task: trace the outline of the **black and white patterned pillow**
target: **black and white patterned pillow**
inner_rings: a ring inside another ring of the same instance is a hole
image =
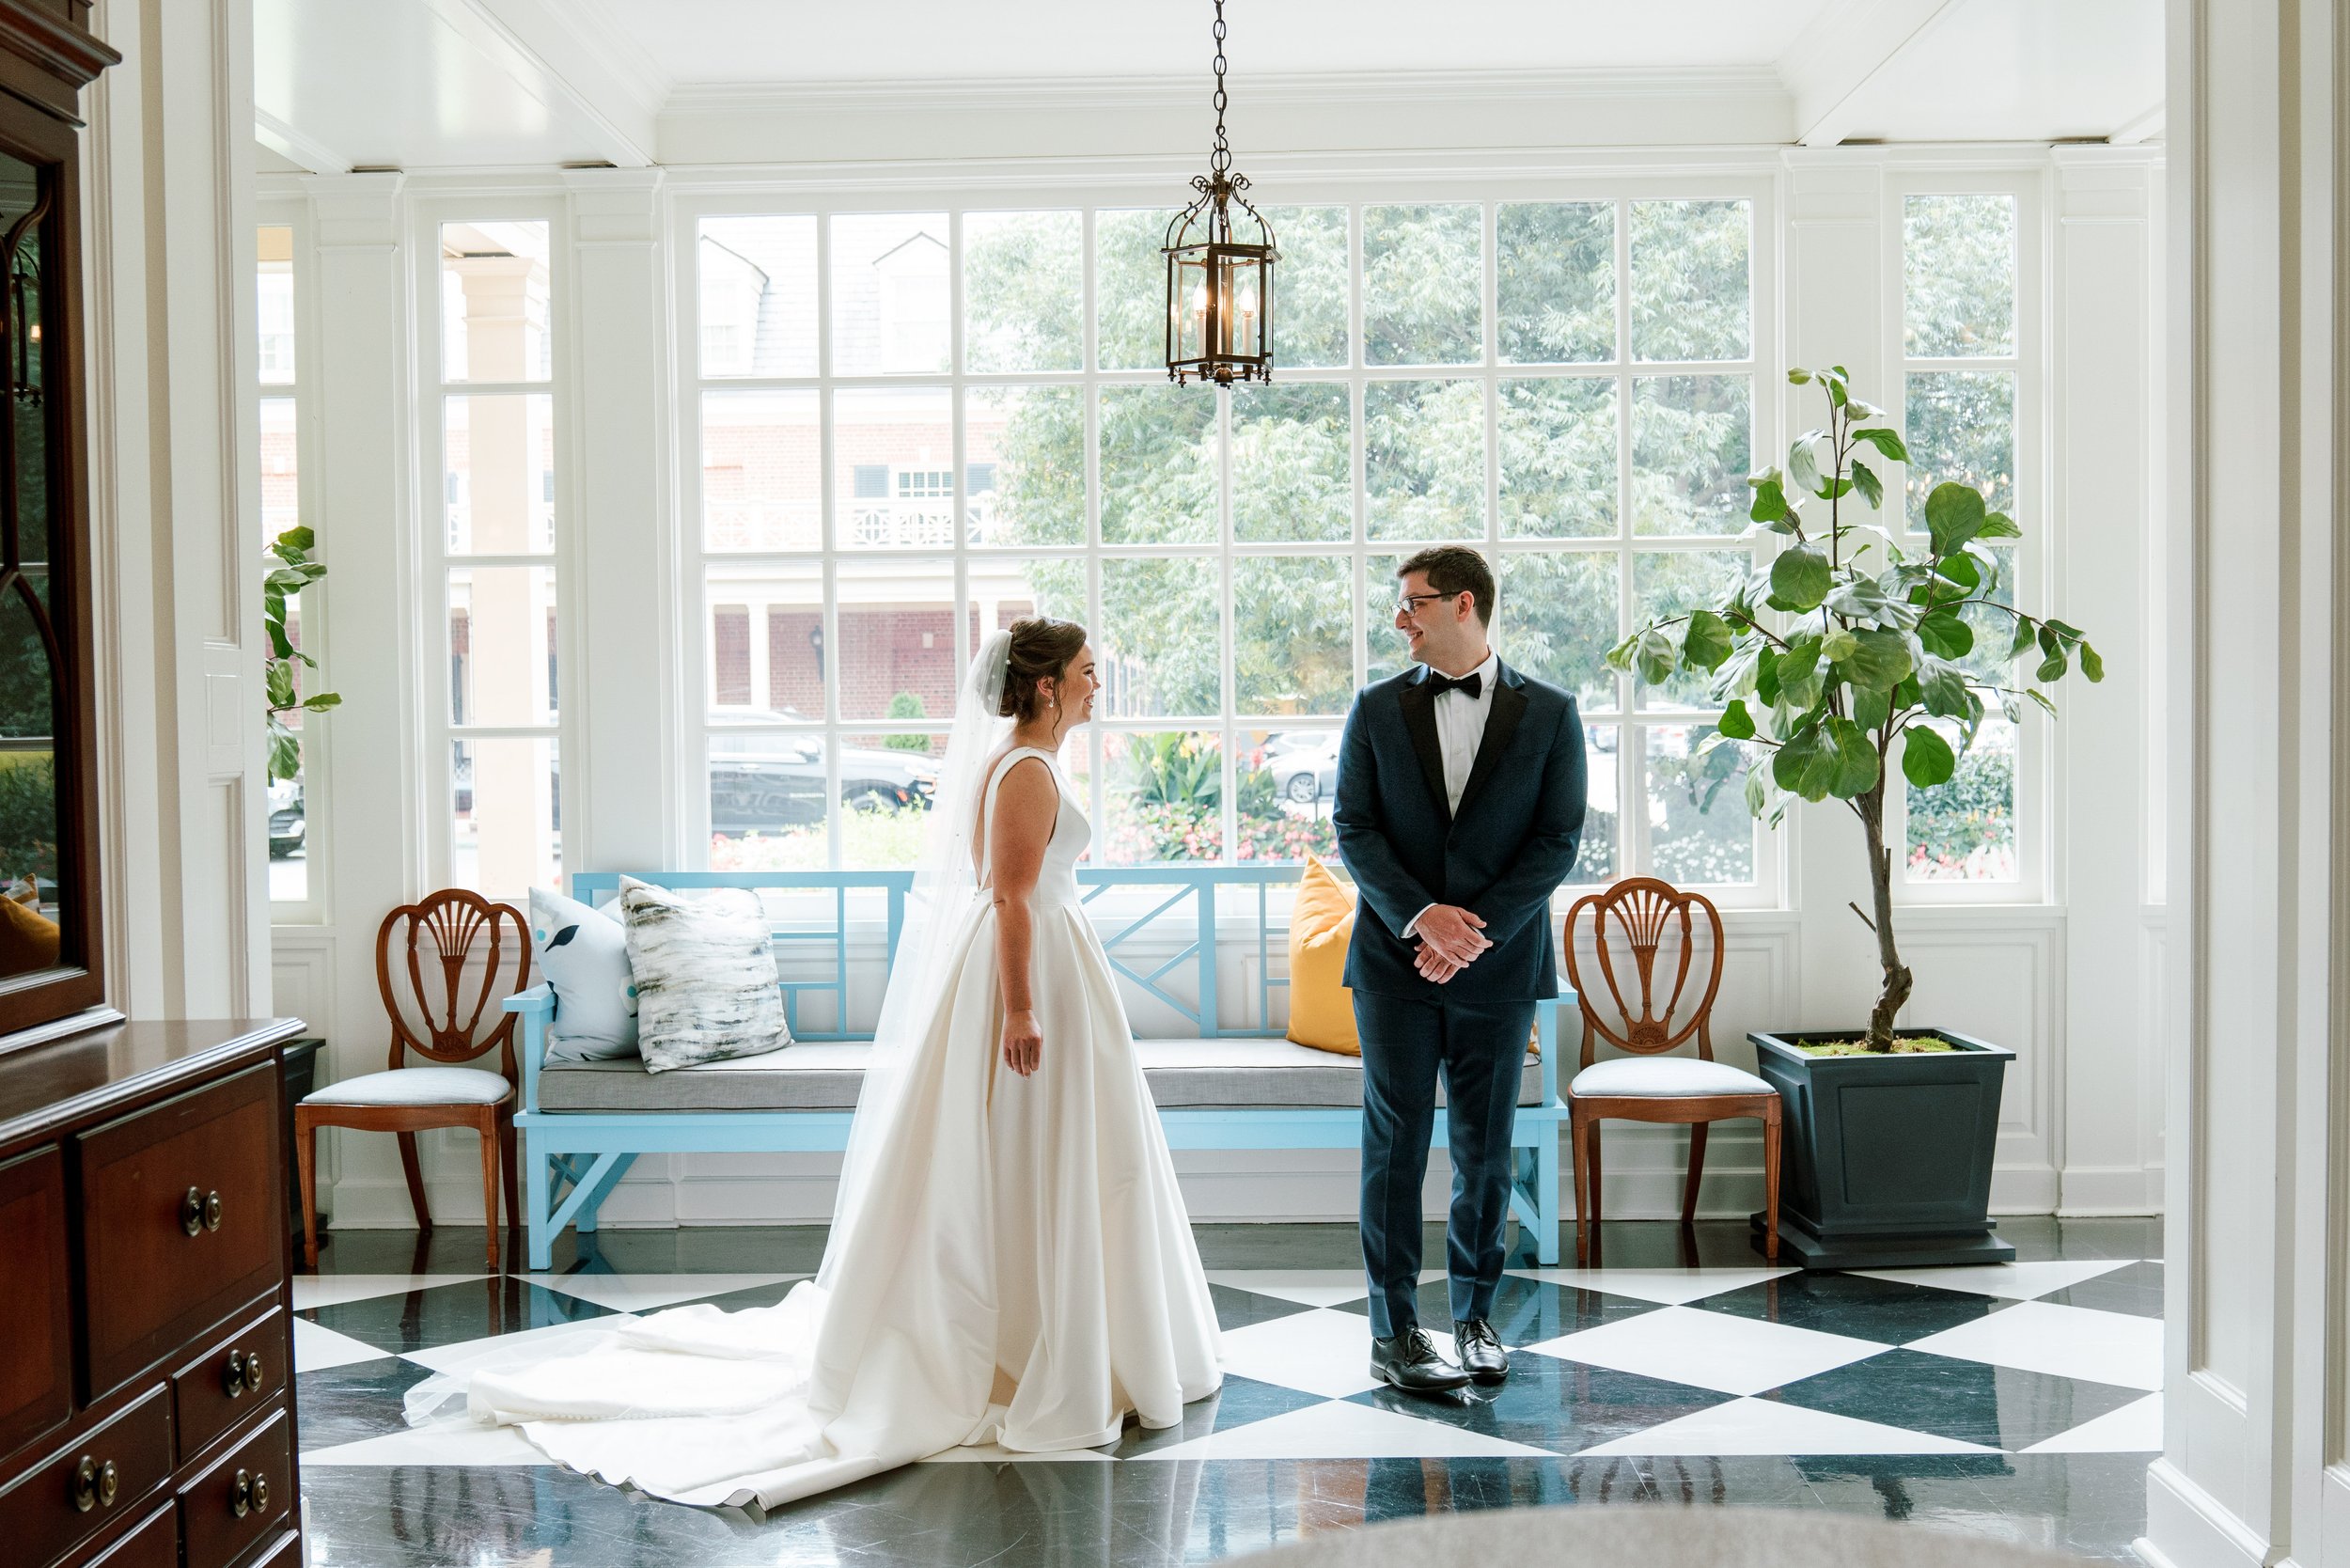
[[[637,1002],[639,1044],[647,1071],[657,1073],[702,1062],[766,1054],[789,1044],[768,919],[757,895],[747,889],[723,888],[687,895],[623,877],[619,900]]]

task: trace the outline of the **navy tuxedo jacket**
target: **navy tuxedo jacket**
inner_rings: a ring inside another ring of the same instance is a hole
[[[1348,987],[1372,995],[1469,1003],[1524,1000],[1556,996],[1558,983],[1547,913],[1552,894],[1574,865],[1586,808],[1587,780],[1583,729],[1572,696],[1502,664],[1480,745],[1457,815],[1448,808],[1441,745],[1425,665],[1371,685],[1359,694],[1345,724],[1339,760],[1335,819],[1340,855],[1358,887],[1361,902],[1343,975]],[[1399,933],[1431,902],[1460,905],[1481,918],[1492,947],[1443,986],[1423,979],[1415,966],[1416,943]]]

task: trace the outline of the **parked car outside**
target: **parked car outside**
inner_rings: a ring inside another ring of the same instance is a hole
[[[821,735],[739,731],[730,727],[748,719],[776,719],[784,715],[732,711],[710,715],[714,728],[710,739],[710,828],[719,834],[770,833],[822,823],[826,818],[824,743]],[[926,808],[932,803],[937,771],[932,760],[918,752],[850,746],[839,751],[841,802],[855,809]]]
[[[298,779],[273,781],[267,790],[269,852],[271,858],[287,858],[306,845],[306,823],[302,782]]]
[[[1265,767],[1272,775],[1277,793],[1284,800],[1304,806],[1335,796],[1340,737],[1336,730],[1281,732],[1269,738],[1264,747]]]

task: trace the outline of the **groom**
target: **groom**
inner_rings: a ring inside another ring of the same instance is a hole
[[[1585,744],[1574,698],[1500,663],[1488,642],[1496,589],[1488,563],[1473,549],[1449,546],[1423,550],[1402,563],[1395,621],[1418,666],[1361,691],[1343,729],[1334,812],[1340,852],[1362,899],[1343,977],[1354,995],[1364,1074],[1360,1230],[1370,1291],[1373,1376],[1416,1393],[1504,1381],[1509,1359],[1488,1320],[1503,1266],[1514,1109],[1537,1001],[1557,992],[1549,898],[1574,866],[1586,808]],[[1417,1296],[1421,1258],[1421,1192],[1440,1074],[1445,1085],[1453,1183],[1448,1233],[1449,1303],[1460,1369],[1446,1364],[1418,1325]]]

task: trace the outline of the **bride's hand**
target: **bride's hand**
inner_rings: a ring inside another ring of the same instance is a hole
[[[1003,1030],[1003,1051],[1006,1063],[1014,1072],[1024,1076],[1033,1074],[1041,1063],[1042,1036],[1035,1012],[1031,1010],[1011,1012],[1007,1015]]]

